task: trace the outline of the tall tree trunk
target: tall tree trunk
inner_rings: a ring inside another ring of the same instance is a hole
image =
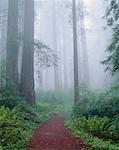
[[[66,57],[67,59],[66,49],[65,42],[63,44],[64,54],[63,58],[64,66],[64,89],[66,90],[68,87],[67,72],[67,62]],[[63,40],[65,41],[65,39]]]
[[[62,48],[63,52],[62,51],[63,55],[62,57],[63,61],[62,59],[63,63],[63,87],[66,91],[68,87],[67,72],[67,47],[66,46],[67,42],[66,44],[67,40],[66,42],[67,36],[66,31],[67,29],[65,23],[65,19],[67,18],[63,18],[64,16],[64,12],[60,12],[60,19],[61,33],[62,44]]]
[[[24,26],[23,49],[22,66],[21,72],[20,89],[21,94],[24,96],[29,103],[35,103],[35,99],[34,84],[34,0],[25,0],[24,21]]]
[[[1,29],[1,33],[0,48],[0,53],[3,60],[3,56],[5,59],[6,55],[6,49],[7,47],[6,46],[7,42],[6,44],[7,40],[7,22],[8,16],[7,12],[8,6],[8,0],[2,0],[0,1],[1,9],[1,14],[0,12],[1,15],[0,16],[5,16],[0,18],[1,21],[0,22],[3,24],[0,24]]]
[[[7,80],[7,86],[10,86],[11,91],[15,94],[18,86],[18,0],[9,0],[8,7],[8,17],[7,34],[7,57],[6,64]]]
[[[56,2],[57,1],[53,0],[53,35],[54,49],[56,56],[58,54],[57,49],[58,48],[57,43],[57,23],[56,10]],[[59,80],[59,73],[58,66],[54,66],[54,80],[55,90],[59,90],[60,89]]]
[[[24,2],[26,1],[22,0],[19,0],[19,12],[18,16],[19,14],[18,19],[19,17],[18,21],[18,25],[19,35],[18,34],[19,38],[19,42],[18,40],[19,44],[19,49],[18,64],[18,69],[19,79],[20,81],[21,70],[22,62],[23,48],[23,40],[24,26]]]
[[[5,81],[6,83],[4,75],[5,74],[4,70],[5,72],[6,57],[6,53],[7,49],[6,51],[7,47],[6,48],[7,40],[7,21],[8,17],[7,14],[8,4],[8,0],[1,0],[0,3],[0,16],[5,16],[6,17],[1,17],[0,20],[0,22],[3,24],[0,24],[1,32],[0,47],[0,68],[1,66],[0,71],[0,79],[1,77],[0,82],[0,87],[6,86],[5,85]]]
[[[76,15],[76,1],[74,0],[72,0],[72,10],[73,24],[73,44],[74,48],[73,46],[74,52],[74,100],[76,104],[79,100],[79,83],[78,68],[78,58],[77,43],[77,30]]]
[[[83,59],[82,63],[83,61],[83,67],[82,65],[83,69],[83,81],[88,87],[90,84],[89,69],[88,59],[87,46],[86,33],[84,21],[84,7],[83,0],[81,0],[81,6],[80,6],[82,9],[80,20],[81,28],[81,46]]]
[[[58,48],[59,50],[58,55],[61,60],[60,61],[58,66],[59,76],[58,74],[60,84],[59,82],[59,88],[62,89],[63,87],[63,50],[62,52],[63,48],[63,40],[62,36],[63,38],[62,31],[63,33],[62,28],[62,24],[61,26],[60,22],[61,24],[60,19],[58,23],[60,26],[58,30]],[[59,15],[58,17],[60,17]]]
[[[38,72],[38,86],[40,90],[43,90],[43,71],[41,70],[39,71]]]

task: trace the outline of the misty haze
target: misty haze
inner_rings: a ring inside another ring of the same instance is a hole
[[[22,150],[26,149],[31,150],[106,150],[119,150],[119,0],[0,0],[0,150]]]

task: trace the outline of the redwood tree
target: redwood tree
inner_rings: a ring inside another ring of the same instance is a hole
[[[81,51],[82,49],[83,63],[83,67],[82,65],[83,71],[83,81],[88,87],[90,85],[90,81],[89,68],[88,58],[87,45],[86,32],[84,20],[85,19],[84,12],[84,4],[83,0],[81,0],[80,4],[82,5],[80,5],[81,9],[80,21],[81,27],[80,26],[81,30],[81,49],[82,47]]]
[[[57,30],[57,22],[56,7],[56,2],[57,1],[53,0],[53,10],[52,8],[53,12],[53,41],[55,54],[58,55],[58,47],[57,43],[58,39]],[[55,90],[59,90],[60,88],[59,73],[59,66],[55,65],[54,68],[54,82]]]
[[[34,84],[34,0],[25,0],[24,13],[24,28],[23,45],[23,49],[22,66],[21,72],[20,87],[20,91],[21,93],[26,99],[29,103],[35,103],[35,99]]]
[[[7,81],[7,86],[9,86],[12,92],[12,94],[17,92],[16,91],[16,90],[18,86],[18,0],[9,0],[8,5],[8,17],[7,34],[7,56],[6,65]]]
[[[73,43],[74,57],[74,97],[75,103],[77,103],[79,99],[79,82],[78,67],[78,56],[77,41],[77,29],[76,14],[76,1],[74,0],[72,0],[72,10],[73,24]]]

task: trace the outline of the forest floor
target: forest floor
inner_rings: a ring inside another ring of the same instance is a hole
[[[78,140],[72,136],[70,132],[65,128],[64,122],[67,116],[64,114],[60,114],[53,117],[48,121],[41,127],[37,129],[36,130],[32,138],[27,147],[27,150],[83,150],[87,149],[85,144],[80,140]]]

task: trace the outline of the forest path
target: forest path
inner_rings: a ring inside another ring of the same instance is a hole
[[[36,130],[31,140],[28,145],[29,145],[27,149],[28,150],[82,150],[87,149],[84,147],[86,147],[83,143],[83,142],[78,140],[71,135],[66,129],[64,125],[64,120],[66,119],[66,115],[64,114],[60,114],[53,117],[48,121],[41,127],[37,129]]]

